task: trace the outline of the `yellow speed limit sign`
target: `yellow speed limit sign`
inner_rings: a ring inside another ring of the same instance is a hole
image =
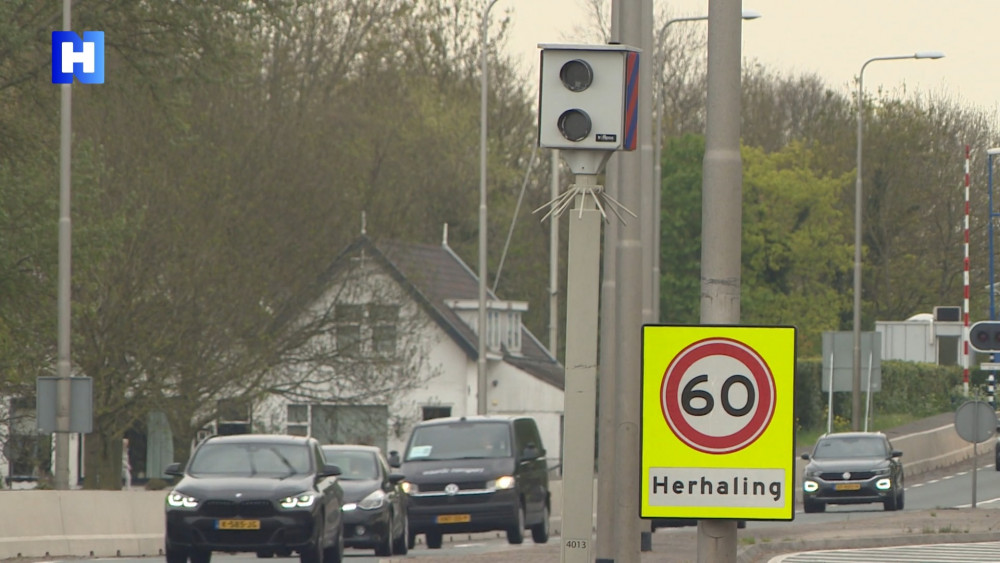
[[[641,459],[641,517],[662,518],[789,520],[794,516],[794,407],[795,327],[706,326],[648,325],[643,327]]]

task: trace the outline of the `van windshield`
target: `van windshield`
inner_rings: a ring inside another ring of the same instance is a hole
[[[463,421],[450,424],[438,424],[419,427],[415,429],[405,457],[405,461],[419,461],[510,457],[512,450],[510,446],[510,426],[500,422],[475,422]]]

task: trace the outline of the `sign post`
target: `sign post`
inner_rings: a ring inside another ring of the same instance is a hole
[[[794,408],[795,328],[789,327],[701,326],[649,326],[643,326],[642,413],[641,440],[641,516],[645,518],[792,520],[794,515]]]
[[[971,504],[972,508],[976,508],[977,486],[977,444],[985,441],[994,435],[998,422],[996,413],[989,403],[982,401],[966,401],[957,409],[955,417],[955,425],[956,431],[962,439],[973,444],[972,469],[972,497]]]

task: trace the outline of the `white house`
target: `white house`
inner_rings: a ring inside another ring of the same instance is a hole
[[[521,322],[526,302],[501,300],[489,292],[487,307],[487,389],[478,390],[478,277],[444,241],[439,245],[394,241],[376,242],[363,234],[338,255],[323,279],[322,288],[303,322],[322,317],[332,320],[334,331],[314,337],[301,359],[280,373],[281,390],[255,409],[255,426],[296,434],[308,434],[329,442],[361,442],[381,446],[385,451],[402,450],[413,424],[431,417],[477,415],[478,392],[486,392],[487,414],[528,414],[537,420],[551,468],[561,463],[564,373],[562,366]]]

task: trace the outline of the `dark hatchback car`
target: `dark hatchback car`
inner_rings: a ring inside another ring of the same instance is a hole
[[[904,472],[900,459],[902,452],[894,449],[886,436],[879,432],[845,432],[828,434],[820,437],[810,454],[802,454],[802,459],[808,460],[805,470],[803,484],[803,499],[804,511],[808,513],[824,511],[827,504],[849,504],[882,503],[886,511],[902,510],[904,506]]]
[[[341,468],[340,483],[344,492],[343,514],[345,547],[374,549],[377,556],[404,555],[408,550],[408,529],[405,496],[401,489],[402,473],[394,472],[378,447],[362,445],[324,445],[322,448],[327,461]],[[400,466],[397,457],[395,467]]]
[[[407,494],[411,548],[415,534],[424,533],[428,549],[441,548],[443,534],[505,530],[509,544],[523,544],[525,530],[530,529],[534,543],[546,543],[549,537],[550,496],[545,454],[535,419],[522,416],[471,416],[469,417],[433,419],[418,424],[411,433],[402,466],[405,475],[404,490]]]
[[[167,563],[210,563],[212,552],[255,552],[262,557],[298,553],[302,563],[340,563],[343,553],[343,534],[341,510],[343,491],[335,476],[340,474],[340,468],[326,463],[319,442],[312,438],[277,435],[245,435],[209,437],[196,448],[184,470],[177,462],[167,468],[165,473],[181,478],[166,498],[166,524],[165,547]]]

